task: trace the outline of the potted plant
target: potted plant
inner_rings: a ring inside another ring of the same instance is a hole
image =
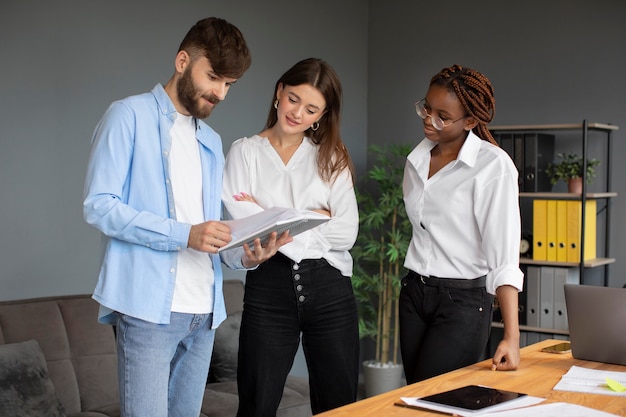
[[[359,330],[361,338],[373,338],[375,343],[375,355],[374,360],[364,362],[365,396],[370,396],[402,386],[402,367],[398,362],[398,299],[401,278],[406,274],[403,264],[411,236],[411,226],[404,208],[402,189],[403,174],[406,157],[412,148],[408,145],[393,144],[382,147],[372,145],[369,149],[376,157],[375,165],[367,173],[365,181],[356,192],[359,205],[360,227],[358,238],[351,252],[354,259],[354,270],[352,280],[354,291],[359,307]],[[393,376],[387,377],[379,375],[371,379],[367,376],[372,372],[390,372]],[[375,385],[386,381],[390,382],[387,386]]]
[[[561,180],[567,183],[569,192],[581,194],[582,190],[582,181],[584,165],[582,156],[571,154],[558,153],[557,156],[562,160],[559,162],[552,162],[547,166],[545,171],[553,185]],[[586,175],[587,183],[590,183],[595,176],[595,168],[601,161],[593,158],[586,161]]]

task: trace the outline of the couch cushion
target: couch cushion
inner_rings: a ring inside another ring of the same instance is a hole
[[[19,343],[0,345],[0,415],[16,417],[33,417],[37,416],[56,417],[61,417],[65,416],[63,408],[56,394],[54,386],[49,378],[46,361],[39,345],[35,339]]]
[[[238,311],[243,311],[244,285],[243,281],[236,279],[228,279],[223,281],[223,291],[227,315],[230,315]]]
[[[209,377],[209,382],[219,382],[236,380],[237,376],[239,333],[241,322],[242,310],[228,316],[226,320],[216,330],[214,347],[211,361]]]
[[[220,326],[216,331],[214,347],[209,374],[209,382],[213,382],[232,381],[236,380],[239,330],[241,322],[241,316],[243,307],[244,283],[239,280],[225,280],[223,284],[223,290],[228,317]]]
[[[0,331],[3,343],[14,343],[33,339],[37,340],[47,362],[49,376],[64,407],[67,416],[90,410],[99,410],[119,403],[117,379],[117,360],[114,334],[111,326],[97,323],[98,303],[89,295],[72,295],[0,302]]]
[[[209,417],[236,417],[238,406],[238,400],[237,385],[235,381],[231,381],[227,382],[217,382],[208,384],[204,394],[202,409],[202,413]]]
[[[226,382],[219,382],[207,384],[207,388],[204,395],[202,408],[202,412],[205,416],[212,417],[236,417],[238,405],[238,400],[237,385],[236,381],[230,381]],[[281,402],[277,411],[276,417],[308,417],[312,416],[310,401],[309,386],[306,378],[292,376],[288,376],[286,382]]]

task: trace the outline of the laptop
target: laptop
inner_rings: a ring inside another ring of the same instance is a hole
[[[584,285],[566,284],[564,288],[572,353],[573,358],[608,363],[626,365],[626,288],[620,288]]]

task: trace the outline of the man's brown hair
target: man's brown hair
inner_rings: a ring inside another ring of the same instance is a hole
[[[219,76],[239,79],[251,65],[251,56],[245,40],[238,28],[222,18],[210,17],[198,21],[188,32],[179,47],[179,51],[183,50],[187,52],[193,60],[201,56],[207,57],[214,72]]]

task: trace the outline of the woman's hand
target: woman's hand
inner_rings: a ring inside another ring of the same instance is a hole
[[[520,355],[519,340],[512,340],[503,339],[499,343],[493,357],[491,369],[496,370],[508,371],[517,369],[520,363]]]
[[[504,285],[496,288],[496,294],[499,303],[504,325],[504,336],[498,345],[492,359],[491,370],[501,370],[505,371],[517,369],[520,363],[520,354],[519,339],[520,337],[518,315],[518,289],[509,285]]]
[[[259,237],[254,242],[252,251],[247,243],[243,245],[244,253],[242,260],[243,266],[246,268],[252,268],[264,262],[276,254],[277,250],[283,245],[292,242],[294,238],[290,236],[288,231],[284,231],[279,238],[276,232],[272,232],[265,246],[262,246]]]
[[[246,201],[256,203],[256,200],[250,195],[244,192],[239,192],[241,193],[235,194],[234,193],[233,198],[237,201]]]

